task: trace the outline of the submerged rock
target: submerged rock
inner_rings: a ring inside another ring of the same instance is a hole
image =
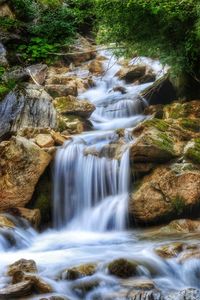
[[[126,260],[127,259],[120,258],[122,259],[117,259],[110,263],[109,262],[108,269],[109,273],[118,277],[125,278],[127,278],[136,275],[136,272],[137,264],[134,263],[134,262]]]
[[[36,185],[40,177],[50,162],[52,157],[32,142],[22,137],[13,137],[11,140],[0,143],[0,200],[0,211],[6,210],[10,208],[17,207],[23,207],[30,201]]]
[[[56,128],[56,112],[53,106],[52,102],[52,98],[41,88],[35,85],[26,85],[26,87],[22,89],[17,89],[14,91],[10,92],[0,104],[0,139],[5,136],[17,131],[18,130],[25,127],[45,127]]]
[[[67,270],[62,273],[62,278],[70,280],[73,280],[87,276],[89,276],[93,275],[96,271],[97,265],[95,264],[87,263],[89,264],[85,264],[75,267],[71,268]]]
[[[129,211],[134,217],[136,221],[143,223],[149,223],[167,220],[171,220],[180,216],[185,210],[199,205],[200,193],[200,170],[194,165],[181,163],[179,164],[164,165],[156,168],[151,174],[144,177],[135,193],[133,193],[129,203]]]

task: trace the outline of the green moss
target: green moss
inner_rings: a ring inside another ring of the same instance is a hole
[[[148,127],[154,127],[160,131],[166,132],[165,131],[169,128],[169,124],[163,120],[155,118],[154,119],[148,120],[144,122],[144,126],[145,125]]]
[[[181,215],[183,213],[185,206],[185,202],[184,198],[178,195],[177,196],[171,199],[171,203],[173,212],[175,212],[177,215]]]
[[[180,121],[180,125],[184,128],[188,130],[190,130],[196,132],[200,132],[200,119],[185,119],[187,118],[183,119]]]
[[[196,138],[195,140],[194,138],[194,142],[193,146],[189,147],[187,150],[185,155],[186,157],[187,158],[198,164],[200,164],[200,138]]]
[[[166,111],[167,111],[169,115],[168,117],[174,119],[182,118],[186,117],[187,113],[186,113],[184,105],[180,103],[175,103],[177,104],[171,105],[166,106]]]
[[[0,84],[0,102],[2,100],[7,93],[9,93],[9,88],[3,84]]]
[[[170,154],[175,155],[173,142],[171,138],[165,133],[164,132],[160,132],[159,134],[158,132],[157,139],[153,139],[152,141],[154,145],[156,145],[160,149],[167,152],[172,153]]]

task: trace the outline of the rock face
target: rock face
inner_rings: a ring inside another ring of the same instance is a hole
[[[199,205],[200,193],[200,170],[191,164],[179,163],[181,164],[173,164],[166,166],[166,165],[157,167],[151,174],[144,177],[139,188],[132,196],[129,209],[137,221],[143,223],[149,223],[167,219],[168,220],[172,219],[181,215],[185,210]]]
[[[9,141],[5,141],[0,144],[0,210],[5,210],[14,207],[24,207],[30,200],[34,191],[35,186],[44,170],[48,165],[52,158],[51,156],[41,149],[36,145],[30,141],[22,137],[14,137]]]
[[[95,106],[88,101],[87,100],[81,101],[83,100],[79,101],[74,97],[72,96],[67,96],[69,97],[64,97],[56,98],[54,101],[54,105],[57,111],[62,114],[66,115],[70,114],[73,115],[77,115],[85,118],[89,118],[92,113],[95,109]]]
[[[56,112],[53,106],[52,102],[52,98],[41,88],[35,85],[28,85],[23,89],[14,91],[9,93],[6,97],[0,104],[0,139],[5,136],[22,128],[27,127],[49,127],[53,128],[56,127]]]

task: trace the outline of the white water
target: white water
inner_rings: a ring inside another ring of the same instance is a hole
[[[153,232],[149,232],[137,230],[131,231],[126,230],[130,172],[129,167],[129,147],[133,140],[127,128],[122,144],[123,154],[120,159],[110,158],[106,150],[109,145],[117,143],[119,136],[113,129],[132,127],[145,118],[141,113],[147,104],[137,93],[147,85],[138,86],[127,85],[113,76],[119,70],[119,65],[114,63],[114,57],[107,60],[112,67],[104,66],[108,70],[103,77],[95,78],[96,86],[79,97],[86,98],[93,102],[97,108],[91,116],[91,120],[96,131],[90,132],[75,136],[72,141],[68,142],[58,150],[55,163],[54,216],[55,229],[51,229],[39,234],[29,227],[24,222],[12,219],[17,225],[16,229],[1,229],[0,242],[0,288],[6,286],[11,280],[6,274],[7,265],[21,258],[36,260],[39,270],[39,275],[52,285],[56,294],[66,297],[71,300],[78,300],[82,299],[91,300],[104,300],[107,294],[121,289],[121,280],[107,274],[107,263],[116,258],[122,257],[131,259],[138,263],[137,276],[152,279],[157,287],[161,289],[164,293],[169,291],[182,289],[188,287],[195,287],[200,288],[199,277],[200,264],[199,260],[192,260],[180,265],[176,259],[164,260],[158,257],[154,251],[155,246],[165,243],[165,237],[154,236]],[[62,273],[67,268],[94,261],[98,266],[97,273],[90,277],[74,281],[63,280]],[[77,283],[94,279],[99,282],[99,286],[86,294],[81,294],[80,290],[74,288]],[[166,237],[167,242],[182,239],[187,243],[197,242],[195,237],[186,236],[180,237]],[[114,86],[122,85],[126,90],[126,94],[112,91]],[[30,299],[41,299],[41,296],[36,296]]]

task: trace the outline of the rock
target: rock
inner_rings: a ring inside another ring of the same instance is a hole
[[[49,293],[53,291],[52,287],[42,279],[38,276],[36,275],[28,274],[22,271],[18,271],[13,274],[13,278],[12,283],[14,284],[22,282],[30,281],[32,284],[33,289],[38,293],[41,294],[45,293]]]
[[[48,68],[46,64],[35,64],[37,65],[32,65],[27,67],[26,70],[32,79],[34,83],[41,85],[43,85],[43,84],[45,81],[47,74],[47,72]]]
[[[77,91],[77,85],[73,82],[72,82],[67,85],[57,84],[50,84],[45,86],[45,90],[54,98],[59,97],[69,96],[67,95],[77,96],[78,92]]]
[[[169,105],[164,106],[163,113],[164,111],[164,116],[162,116],[166,119],[173,118],[171,119],[185,118],[189,119],[200,118],[200,101],[198,100],[194,100],[192,101],[183,103],[177,102],[173,103]]]
[[[75,280],[86,276],[90,276],[94,274],[96,271],[97,266],[96,264],[88,263],[89,264],[85,264],[75,267],[74,267],[63,272],[62,277],[62,278],[70,280]]]
[[[100,61],[98,60],[94,60],[90,62],[88,68],[91,73],[97,75],[102,75],[104,71],[103,63]]]
[[[57,120],[56,112],[53,106],[52,102],[52,98],[45,92],[43,88],[39,88],[38,86],[34,85],[26,85],[24,89],[17,89],[11,92],[6,96],[4,100],[0,102],[0,139],[9,134],[25,127],[34,127],[55,128]]]
[[[64,144],[64,142],[68,139],[70,139],[70,136],[66,137],[67,136],[62,135],[58,132],[53,131],[52,130],[51,135],[54,140],[54,142],[56,146],[60,146]]]
[[[61,114],[58,118],[58,121],[57,130],[62,132],[67,131],[67,134],[81,134],[79,133],[83,132],[85,125],[84,127],[84,122],[77,117],[73,116],[61,116]]]
[[[144,76],[146,72],[146,66],[144,65],[135,65],[128,68],[123,68],[117,72],[118,73],[114,76],[118,76],[121,80],[125,80],[128,83],[132,83],[137,80]]]
[[[29,79],[29,75],[26,69],[20,66],[17,66],[10,68],[8,71],[3,74],[2,78],[5,82],[9,82],[10,80],[18,82],[21,81],[27,81]]]
[[[151,71],[148,72],[140,78],[139,79],[139,83],[142,84],[153,82],[156,80],[156,74],[155,74]]]
[[[34,191],[36,185],[40,177],[48,165],[52,158],[52,157],[32,142],[22,137],[14,137],[9,141],[0,143],[0,209],[1,211],[6,210],[10,208],[17,207],[24,207],[30,200]]]
[[[122,259],[117,259],[109,263],[108,268],[109,273],[118,277],[125,278],[127,278],[136,275],[136,271],[137,265],[133,262],[129,261],[125,259],[121,258]]]
[[[50,134],[39,134],[35,137],[35,141],[38,146],[42,148],[50,147],[54,146],[54,140]]]
[[[116,92],[121,92],[122,94],[126,94],[126,90],[125,87],[119,86],[117,86],[113,88],[113,91]]]
[[[26,296],[31,295],[32,291],[32,282],[30,281],[25,281],[12,285],[8,285],[7,287],[0,289],[0,299],[4,300],[7,299],[14,299],[18,298],[21,299]]]
[[[13,214],[12,215],[21,217],[27,220],[34,228],[38,229],[39,226],[41,221],[41,214],[39,209],[30,209],[22,207],[16,207],[18,208],[9,209],[9,213]]]
[[[141,96],[145,98],[148,101],[149,105],[154,105],[161,104],[163,105],[168,104],[175,100],[177,98],[176,95],[176,91],[173,85],[169,79],[168,75],[166,75],[154,82],[151,86],[146,88],[146,89],[141,92]]]
[[[143,291],[132,288],[128,289],[122,289],[109,295],[105,295],[103,299],[104,300],[123,300],[127,299],[136,300],[165,300],[164,296],[162,295],[160,291],[155,289],[153,290],[147,291]]]
[[[64,97],[56,98],[54,101],[54,105],[57,111],[61,114],[68,115],[66,114],[77,115],[85,118],[89,118],[92,113],[95,109],[95,107],[93,104],[86,100],[77,100],[75,97],[71,96],[67,96],[69,97]]]
[[[191,139],[191,140],[186,146],[184,150],[185,153],[184,154],[185,158],[190,160],[194,163],[196,164],[200,164],[200,138],[195,138],[197,139]]]
[[[155,286],[152,280],[144,278],[135,278],[131,279],[125,279],[121,280],[121,285],[124,287],[135,289],[146,290],[151,290],[155,288]]]
[[[159,119],[163,119],[163,107],[165,107],[161,104],[156,104],[158,105],[153,105],[147,106],[144,110],[144,114],[147,115],[153,115],[153,117]]]
[[[35,261],[31,260],[21,259],[8,266],[8,275],[11,276],[12,276],[17,272],[22,271],[20,272],[33,273],[37,273],[37,267]]]
[[[155,169],[151,174],[144,177],[135,193],[133,193],[129,203],[129,213],[133,215],[136,221],[142,223],[154,223],[160,221],[171,220],[180,217],[184,211],[195,207],[199,204],[200,194],[200,172],[195,165],[181,163],[179,164],[175,164],[160,166]]]
[[[200,258],[200,248],[196,249],[187,250],[180,254],[180,256],[178,258],[178,262],[182,264],[186,262],[188,260],[195,259],[199,260]]]
[[[11,229],[15,227],[15,225],[9,218],[4,215],[0,215],[0,227],[10,228]]]
[[[198,220],[183,219],[179,219],[171,222],[166,226],[165,226],[160,229],[160,232],[165,233],[189,233],[200,232],[200,221]]]
[[[100,282],[98,279],[90,278],[84,279],[86,278],[81,278],[83,279],[79,279],[72,283],[72,289],[82,298],[80,299],[85,299],[85,294],[89,292],[95,288],[97,288],[99,286]]]
[[[180,242],[173,242],[173,243],[161,245],[162,246],[157,247],[154,249],[157,255],[161,257],[166,259],[178,256],[178,255],[184,248],[185,244]]]
[[[131,148],[130,152],[130,156],[134,163],[141,162],[141,163],[148,162],[160,162],[167,161],[179,155],[176,145],[176,140],[174,134],[171,134],[169,130],[170,125],[163,120],[155,119],[151,119],[153,120],[148,120],[144,122],[139,125],[134,129],[133,134],[137,137]]]
[[[7,57],[7,53],[5,48],[3,44],[1,42],[0,44],[0,65],[4,67],[7,67],[8,65],[8,61],[6,55]]]

